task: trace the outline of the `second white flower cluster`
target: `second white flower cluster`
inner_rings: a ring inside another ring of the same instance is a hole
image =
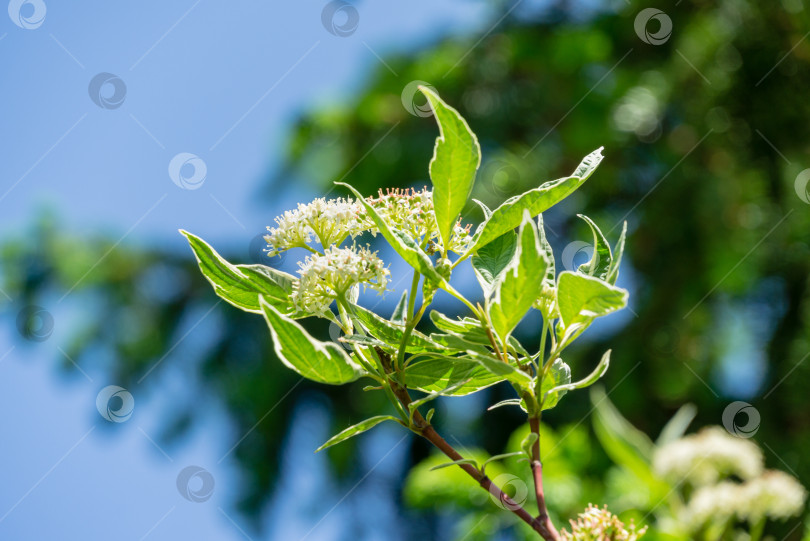
[[[379,230],[361,202],[348,198],[318,198],[307,204],[299,204],[296,209],[287,211],[275,219],[276,226],[267,228],[268,256],[273,257],[293,248],[303,248],[312,253],[299,265],[300,277],[293,296],[297,309],[314,314],[326,312],[334,300],[344,297],[355,301],[360,285],[371,288],[382,294],[386,289],[390,273],[378,256],[367,247],[352,246],[340,247],[350,236],[352,240],[364,233],[377,234]],[[429,254],[443,251],[435,215],[431,190],[391,189],[365,200],[390,227],[409,237]],[[447,249],[459,255],[469,248],[472,238],[468,227],[462,227],[459,221],[455,226]]]

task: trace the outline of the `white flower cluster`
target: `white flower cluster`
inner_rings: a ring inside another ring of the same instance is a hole
[[[268,227],[269,234],[264,237],[269,246],[268,255],[273,256],[285,250],[297,247],[306,247],[313,237],[325,248],[342,243],[349,235],[353,238],[368,228],[367,222],[362,216],[362,205],[353,200],[340,198],[329,200],[318,198],[308,204],[298,204],[297,209],[286,212],[275,219],[277,226],[274,228]]]
[[[441,241],[433,205],[432,192],[424,188],[420,192],[412,189],[389,189],[384,192],[380,190],[377,198],[367,198],[368,202],[388,225],[405,233],[417,243],[426,245],[427,253],[434,253],[442,250]],[[464,253],[471,246],[472,236],[470,232],[470,226],[462,227],[459,220],[454,226],[452,238],[449,243],[448,250],[458,254]],[[372,226],[371,231],[376,232],[376,228]]]
[[[561,531],[561,538],[565,541],[638,541],[646,532],[646,526],[637,531],[633,522],[628,527],[616,516],[609,511],[606,506],[602,508],[589,504],[588,508],[582,513],[578,515],[576,522],[571,519],[571,533],[566,530]]]
[[[759,475],[763,469],[763,455],[758,446],[750,440],[733,437],[720,427],[709,427],[696,434],[676,440],[657,449],[653,459],[653,469],[659,477],[675,483],[686,481],[695,486],[702,486],[712,484],[729,475],[735,475],[742,479],[750,479]]]
[[[344,295],[348,301],[354,301],[360,284],[384,293],[390,273],[375,253],[366,248],[339,248],[340,244],[365,232],[375,234],[380,231],[366,211],[361,201],[339,198],[329,200],[319,198],[307,204],[299,204],[295,210],[287,211],[275,219],[276,227],[268,227],[268,233],[264,238],[268,244],[267,252],[270,257],[292,248],[305,248],[313,252],[300,266],[300,277],[291,296],[298,310],[314,314],[326,312],[333,301]],[[431,192],[426,189],[420,191],[392,189],[386,192],[380,191],[378,197],[365,199],[389,226],[409,236],[430,254],[442,251]],[[466,252],[473,240],[468,227],[462,227],[460,223],[455,224],[449,250],[458,253]],[[308,245],[314,241],[320,242],[322,252]]]
[[[312,240],[317,240],[323,248],[340,244],[350,236],[354,238],[367,230],[375,235],[380,231],[367,214],[362,204],[349,198],[338,198],[329,200],[318,198],[308,204],[298,204],[297,209],[286,212],[275,219],[276,227],[268,227],[268,234],[264,237],[269,246],[267,252],[271,257],[291,248],[305,248]],[[424,246],[430,254],[442,249],[432,201],[432,192],[426,189],[420,191],[412,190],[390,189],[384,193],[381,189],[378,197],[365,199],[389,226],[410,236],[416,243]],[[473,238],[470,232],[470,226],[462,227],[460,221],[455,224],[448,250],[462,254],[470,247]]]
[[[323,313],[329,310],[330,303],[339,297],[345,296],[351,300],[356,296],[359,285],[371,288],[381,293],[385,291],[390,273],[376,254],[367,248],[341,248],[331,246],[325,249],[324,254],[312,254],[300,265],[300,277],[293,292],[292,299],[298,309],[310,313]]]
[[[683,520],[694,532],[709,524],[722,524],[732,520],[746,521],[753,525],[765,518],[780,520],[800,514],[803,509],[807,493],[802,485],[793,477],[783,472],[769,470],[760,476],[743,483],[724,481],[715,485],[701,487],[693,494],[684,513]]]

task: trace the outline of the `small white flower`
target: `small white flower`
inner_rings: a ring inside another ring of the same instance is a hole
[[[688,505],[682,516],[682,522],[693,531],[698,531],[705,525],[711,523],[724,523],[737,515],[737,510],[740,506],[741,489],[740,484],[729,481],[724,481],[715,485],[704,486],[697,489],[689,500]]]
[[[424,188],[420,191],[412,189],[389,189],[385,192],[380,190],[377,198],[366,198],[368,202],[388,225],[410,236],[417,244],[425,245],[428,253],[434,253],[442,250],[440,235],[436,220],[431,190]],[[470,226],[462,227],[459,220],[454,226],[448,250],[461,255],[468,250],[472,242],[472,236],[470,232]],[[377,233],[376,227],[370,226],[368,230]]]
[[[359,284],[382,293],[386,290],[390,273],[376,254],[367,248],[341,248],[331,246],[325,250],[323,255],[315,254],[308,257],[300,266],[300,278],[292,295],[292,299],[298,309],[310,313],[325,313],[335,299],[342,297],[349,298],[356,295]]]
[[[781,471],[770,470],[744,483],[726,481],[713,485],[701,487],[694,492],[683,515],[683,522],[690,527],[692,531],[697,531],[709,524],[723,524],[732,519],[747,521],[751,524],[756,524],[763,518],[782,520],[800,514],[803,509],[807,494],[806,490],[795,478]]]
[[[269,246],[268,253],[271,257],[289,248],[304,247],[315,238],[324,248],[342,243],[349,235],[353,238],[367,229],[367,222],[361,217],[362,206],[353,200],[340,198],[329,200],[318,198],[308,204],[299,204],[296,210],[288,211],[275,219],[277,226],[274,228],[268,227],[269,234],[264,237]]]
[[[758,446],[750,440],[733,437],[720,427],[709,427],[696,434],[690,435],[672,442],[656,450],[653,460],[653,468],[657,475],[672,482],[689,481],[694,487],[712,484],[729,475],[735,475],[743,479],[749,479],[757,476],[763,471],[763,455]]]
[[[568,541],[638,541],[646,532],[647,526],[637,530],[634,522],[626,526],[619,518],[611,513],[606,506],[602,508],[589,504],[586,510],[579,514],[576,521],[570,520],[571,532],[564,530],[560,532],[562,540]]]
[[[743,492],[745,496],[745,501],[740,510],[740,514],[746,518],[750,523],[755,523],[764,516],[771,519],[782,520],[800,514],[803,509],[807,494],[806,490],[794,477],[781,471],[769,470],[759,477],[748,482],[743,485]]]

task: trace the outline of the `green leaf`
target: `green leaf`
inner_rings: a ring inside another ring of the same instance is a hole
[[[524,211],[528,210],[531,216],[535,216],[543,212],[568,196],[583,184],[597,167],[603,158],[601,147],[585,157],[572,175],[548,182],[539,187],[509,199],[494,210],[489,218],[479,227],[476,239],[470,251],[474,253],[480,248],[506,232],[515,228],[520,225]]]
[[[285,365],[306,378],[317,382],[336,385],[355,381],[366,373],[349,356],[342,347],[330,342],[321,342],[315,339],[298,323],[280,312],[261,297],[261,306],[272,335],[276,354]]]
[[[518,237],[518,246],[510,263],[500,276],[494,287],[496,295],[488,307],[490,321],[498,336],[504,341],[529,310],[542,291],[543,281],[548,264],[546,257],[539,245],[539,236],[535,223],[526,210]]]
[[[531,376],[509,363],[507,363],[490,355],[483,355],[475,351],[468,351],[467,353],[469,358],[480,364],[487,370],[495,375],[501,376],[521,388],[528,388],[532,382]]]
[[[404,324],[407,316],[406,312],[407,308],[407,302],[408,292],[404,291],[392,315],[391,320],[392,322],[400,324]]]
[[[578,214],[577,216],[582,219],[588,224],[592,231],[594,240],[593,244],[594,248],[592,257],[590,261],[580,266],[577,271],[606,280],[613,260],[613,256],[609,244],[601,231],[591,219],[584,215]]]
[[[688,427],[697,415],[697,408],[694,404],[688,403],[683,405],[665,425],[656,441],[656,446],[659,447],[671,442],[682,437],[685,433]]]
[[[589,325],[593,318],[606,315],[622,308],[626,305],[628,294],[626,290],[614,286],[598,278],[568,271],[564,271],[559,275],[558,292],[558,302],[561,322],[566,329],[578,324]]]
[[[428,99],[439,127],[440,133],[436,140],[433,156],[428,167],[433,187],[433,200],[437,224],[445,254],[449,245],[455,222],[466,203],[472,191],[476,173],[481,161],[481,150],[477,138],[470,129],[467,123],[455,109],[449,106],[431,89],[422,86],[418,88]]]
[[[494,375],[476,362],[464,359],[445,357],[434,357],[409,364],[404,368],[404,382],[408,388],[415,389],[425,392],[443,391],[446,395],[457,396],[468,395],[505,380],[502,376]],[[448,392],[449,387],[452,391]]]
[[[567,390],[564,386],[571,382],[571,371],[569,365],[560,358],[558,358],[553,361],[546,374],[541,385],[540,396],[542,403],[542,410],[546,410],[555,407],[561,398],[566,394]]]
[[[200,238],[184,230],[179,230],[189,242],[203,275],[211,284],[216,294],[230,304],[245,311],[261,314],[260,296],[284,314],[289,315],[295,312],[290,296],[296,279],[291,275],[263,265],[233,265],[220,256],[213,248]]]
[[[651,464],[654,448],[652,441],[642,432],[636,428],[619,413],[599,386],[591,388],[591,401],[594,407],[592,419],[595,433],[606,453],[614,462],[632,474],[646,485],[650,493],[650,501],[657,501],[665,497],[670,490],[667,484],[657,479],[652,469]]]
[[[399,230],[390,228],[374,209],[357,190],[348,184],[340,182],[334,184],[348,188],[362,205],[383,236],[397,253],[412,267],[431,280],[441,284],[444,280],[435,269],[430,258],[413,239]]]
[[[454,333],[439,334],[434,333],[429,336],[432,341],[446,348],[445,355],[461,353],[471,350],[484,354],[489,354],[489,341],[483,342],[470,340],[471,336],[467,335],[461,335]]]
[[[461,339],[468,343],[473,344],[478,347],[483,346],[487,348],[491,347],[491,343],[485,329],[478,319],[466,317],[460,320],[453,320],[433,309],[429,315],[435,326],[444,331],[448,334]],[[514,349],[517,353],[525,357],[529,357],[528,353],[518,340],[511,336],[508,339],[509,346]],[[444,335],[435,333],[430,335],[431,339],[446,346],[450,347],[450,340]]]
[[[539,439],[539,435],[533,432],[529,432],[526,437],[522,440],[520,445],[523,453],[528,457],[531,458],[533,454],[532,449],[535,442]]]
[[[475,199],[471,200],[478,205],[481,209],[485,220],[489,218],[492,214],[492,210],[484,203],[479,200]]]
[[[359,305],[352,305],[354,315],[368,330],[374,337],[388,345],[389,348],[398,349],[401,343],[405,326],[386,320],[375,313]],[[406,346],[406,353],[444,353],[443,349],[440,345],[433,342],[426,336],[418,331],[413,330]]]
[[[365,420],[359,423],[345,429],[331,438],[316,450],[316,453],[327,448],[344,441],[352,437],[362,433],[385,421],[394,421],[401,424],[400,420],[395,417],[388,415],[380,415]]]
[[[477,278],[486,298],[490,297],[494,291],[495,283],[511,261],[515,252],[517,244],[517,236],[514,231],[509,231],[481,248],[476,255],[471,258],[471,263]]]
[[[522,400],[518,398],[513,399],[509,399],[503,400],[487,408],[487,412],[501,407],[508,406],[519,406],[523,409]]]
[[[460,320],[450,318],[441,313],[436,310],[431,310],[430,314],[430,318],[434,325],[441,330],[448,332],[463,333],[475,328],[481,328],[482,332],[484,331],[479,320],[467,317]]]
[[[594,384],[602,377],[609,367],[609,363],[611,350],[607,350],[603,355],[595,369],[585,378],[576,382],[559,384],[547,391],[547,394],[558,393],[562,391],[569,391],[584,388]],[[570,369],[568,379],[570,380]]]
[[[440,470],[441,469],[456,465],[469,464],[473,466],[478,470],[478,465],[476,461],[472,459],[461,459],[454,461],[450,462],[446,462],[430,468],[430,471]]]
[[[542,213],[537,216],[537,225],[540,238],[540,245],[541,249],[546,256],[548,263],[544,284],[553,287],[555,286],[556,273],[554,256],[552,248],[546,236],[543,217]]]
[[[522,451],[518,452],[512,452],[495,455],[487,459],[481,466],[481,470],[485,473],[486,466],[492,462],[514,457],[525,457],[524,453]]]
[[[623,224],[622,231],[616,246],[615,255],[608,271],[606,281],[614,286],[618,278],[620,265],[624,251],[627,229],[627,224],[626,220]]]
[[[351,344],[355,344],[372,347],[378,347],[385,348],[389,346],[381,341],[375,338],[368,336],[356,334],[341,336],[339,340],[343,342]]]
[[[430,408],[425,416],[425,420],[428,425],[430,424],[433,417],[435,413],[435,408]]]

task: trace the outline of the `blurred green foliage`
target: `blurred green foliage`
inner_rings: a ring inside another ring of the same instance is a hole
[[[671,39],[658,46],[641,41],[633,28],[640,4],[618,2],[584,15],[581,4],[560,1],[541,11],[505,5],[493,15],[493,30],[462,39],[446,39],[400,56],[374,69],[355,99],[310,112],[299,120],[290,138],[287,163],[266,182],[265,194],[276,194],[291,178],[307,180],[315,197],[331,190],[331,181],[348,179],[366,195],[382,187],[428,184],[427,164],[435,136],[434,121],[409,114],[402,101],[402,89],[413,80],[427,81],[460,110],[479,137],[485,157],[473,195],[490,205],[574,169],[575,159],[604,144],[606,158],[597,175],[560,210],[545,217],[558,255],[569,241],[588,238],[587,228],[566,209],[577,208],[601,224],[616,224],[609,238],[614,241],[623,218],[631,224],[623,270],[633,291],[635,316],[565,358],[575,371],[588,372],[609,340],[614,359],[605,384],[619,411],[646,434],[655,434],[686,400],[698,405],[696,425],[719,424],[726,404],[738,397],[753,403],[762,417],[756,440],[767,442],[766,463],[793,469],[806,486],[810,483],[810,463],[801,459],[810,442],[805,390],[810,374],[810,300],[810,206],[797,194],[796,179],[810,152],[810,40],[810,14],[798,0],[771,2],[689,0],[660,6],[674,23]],[[22,238],[3,238],[0,257],[4,287],[21,307],[65,292],[91,268],[72,293],[93,306],[74,320],[73,346],[66,350],[81,366],[102,358],[118,384],[133,387],[217,301],[197,272],[191,254],[117,245],[105,237],[74,237],[47,219]],[[240,504],[247,513],[257,513],[272,492],[279,452],[294,403],[292,397],[279,401],[299,377],[276,366],[263,322],[221,305],[209,314],[216,326],[203,347],[188,350],[181,364],[226,405],[239,434],[257,426],[233,453],[245,472]],[[544,450],[558,437],[560,456],[547,456],[549,502],[558,518],[567,518],[590,501],[622,502],[619,511],[643,505],[645,495],[635,492],[625,473],[612,467],[584,422],[592,410],[586,398],[574,396],[548,416]],[[497,409],[465,427],[473,446],[495,454],[520,422],[519,416]],[[334,409],[335,432],[375,406],[360,389],[311,386],[305,381],[298,385],[342,404]],[[166,438],[179,437],[194,421],[196,401],[190,400],[167,413]],[[507,518],[499,515],[469,515],[458,528],[479,527],[483,540]],[[329,451],[337,474],[352,477],[354,443]],[[425,506],[427,491],[412,479],[404,496],[413,506]],[[798,540],[802,533],[787,526],[772,531]],[[168,365],[162,362],[142,385],[155,381]],[[424,458],[428,449],[415,443],[412,460]],[[493,402],[505,397],[497,387],[488,392]],[[468,209],[468,220],[480,219],[475,209]],[[322,337],[329,336],[325,328],[309,330]]]

